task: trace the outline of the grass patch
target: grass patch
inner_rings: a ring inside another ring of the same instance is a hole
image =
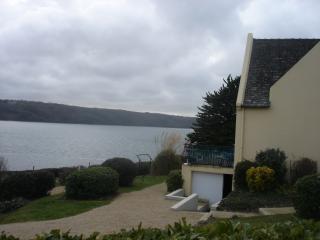
[[[232,191],[226,198],[222,200],[217,209],[217,210],[234,211],[257,212],[259,208],[266,207],[287,207],[293,205],[291,198],[290,193],[282,191],[264,192],[260,192],[238,191]]]
[[[71,200],[65,199],[64,194],[49,196],[38,199],[30,202],[23,207],[12,212],[6,214],[0,215],[0,224],[17,222],[34,221],[56,219],[74,215],[82,213],[94,208],[102,206],[110,203],[112,199],[100,200]]]
[[[133,186],[127,187],[120,187],[118,192],[121,193],[126,193],[134,191],[138,191],[150,186],[162,183],[163,182],[166,180],[167,176],[155,176],[147,175],[145,176],[138,176],[134,179]]]
[[[24,206],[12,212],[4,214],[0,214],[0,224],[12,223],[17,222],[36,221],[57,219],[75,215],[85,212],[94,208],[102,206],[110,203],[117,196],[111,196],[107,199],[95,200],[70,200],[65,198],[64,193],[59,195],[49,196],[45,197],[32,201],[28,203]],[[167,176],[137,176],[133,182],[133,186],[129,187],[121,187],[118,192],[121,193],[136,191],[140,190],[147,187],[164,182]]]

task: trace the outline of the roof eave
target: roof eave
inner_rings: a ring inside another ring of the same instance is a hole
[[[242,70],[241,75],[240,83],[237,98],[236,105],[237,107],[241,107],[243,105],[247,80],[249,68],[251,56],[253,41],[253,34],[251,33],[249,33],[247,37],[247,41],[246,46],[245,53]]]

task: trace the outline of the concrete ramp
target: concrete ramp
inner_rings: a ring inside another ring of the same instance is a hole
[[[184,198],[184,190],[182,189],[178,189],[174,191],[166,195],[165,194],[165,199],[172,200],[180,201],[186,198],[185,196]]]
[[[198,195],[194,193],[180,201],[170,208],[173,210],[178,211],[198,211]]]

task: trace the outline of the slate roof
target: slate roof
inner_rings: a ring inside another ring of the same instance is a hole
[[[320,39],[253,39],[253,43],[249,68],[247,81],[244,98],[243,107],[270,107],[269,95],[270,87],[278,80],[310,50],[318,43]]]

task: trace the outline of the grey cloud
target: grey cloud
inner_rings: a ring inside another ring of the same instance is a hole
[[[262,0],[252,1],[228,0],[224,1],[196,0],[177,1],[165,0],[115,1],[82,0],[62,1],[36,1],[14,2],[8,1],[0,1],[0,94],[2,98],[37,100],[85,106],[89,106],[190,115],[195,114],[205,92],[217,89],[222,83],[222,78],[230,74],[240,74],[247,32],[252,32],[259,37],[319,37],[320,31],[317,27],[320,21],[317,17],[320,7],[318,1],[287,1],[283,2]],[[307,13],[302,15],[300,9]]]

